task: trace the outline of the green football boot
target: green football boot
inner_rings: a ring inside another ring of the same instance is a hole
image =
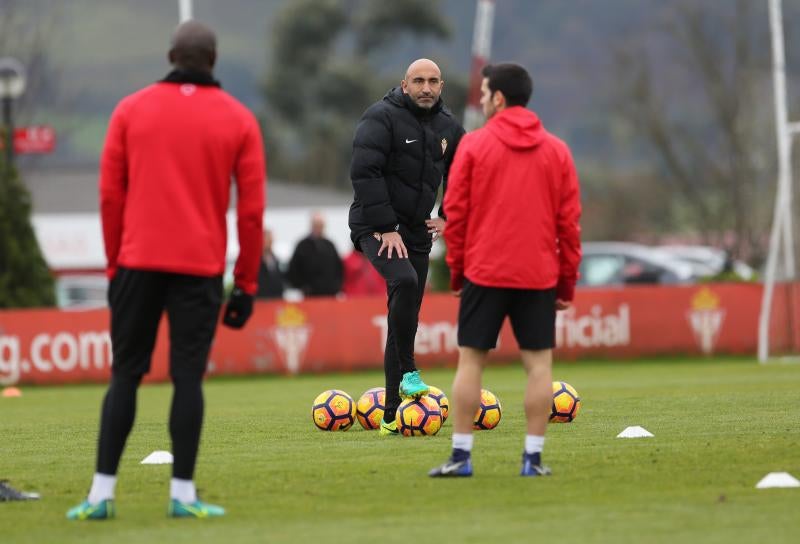
[[[87,500],[69,510],[65,517],[70,520],[101,520],[110,519],[115,517],[115,510],[114,501],[110,499],[100,501],[96,506],[92,504]]]
[[[399,389],[399,396],[404,399],[421,397],[425,395],[429,392],[429,386],[422,381],[418,371],[413,371],[404,373]]]
[[[197,500],[192,503],[184,503],[172,498],[168,508],[168,516],[176,518],[201,518],[219,517],[225,515],[225,510],[223,507],[207,503]]]
[[[382,419],[380,423],[379,436],[399,436],[396,419],[389,423],[387,423]]]

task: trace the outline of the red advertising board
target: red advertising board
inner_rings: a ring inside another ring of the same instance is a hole
[[[579,290],[574,309],[558,314],[556,359],[571,360],[588,357],[623,358],[660,355],[755,354],[762,287],[757,284],[712,284],[682,287],[635,287]],[[381,368],[386,331],[386,304],[383,298],[344,299],[313,299],[298,303],[258,302],[253,317],[242,331],[219,327],[209,362],[209,374],[299,373]],[[68,312],[52,310],[0,311],[0,384],[104,381],[112,364],[107,310]],[[454,365],[457,355],[457,299],[443,294],[428,294],[423,303],[415,348],[416,358],[422,367]],[[777,285],[773,308],[770,345],[774,352],[800,352],[800,283]],[[161,381],[168,379],[167,364],[166,319],[163,320],[148,380]],[[491,356],[497,360],[517,360],[517,345],[507,323]]]
[[[36,126],[21,127],[15,128],[13,141],[14,147],[15,154],[39,154],[50,153],[55,150],[56,140],[56,134],[53,127],[46,125],[40,125]],[[0,138],[0,149],[4,149],[5,143],[3,138]]]

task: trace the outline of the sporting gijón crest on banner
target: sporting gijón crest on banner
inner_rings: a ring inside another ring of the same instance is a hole
[[[722,328],[725,316],[725,310],[720,307],[720,301],[718,296],[708,288],[704,287],[693,296],[691,300],[692,309],[687,314],[687,318],[703,354],[712,354]]]
[[[288,305],[278,309],[276,316],[276,325],[273,330],[273,335],[281,357],[288,373],[296,374],[300,371],[302,363],[309,341],[312,329],[308,324],[307,316],[298,306]]]

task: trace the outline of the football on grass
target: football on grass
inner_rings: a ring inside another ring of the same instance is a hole
[[[374,430],[378,429],[384,414],[385,406],[385,387],[376,387],[368,390],[359,398],[356,408],[356,415],[361,426],[366,430]]]
[[[500,422],[502,415],[502,408],[499,399],[490,390],[481,389],[480,404],[475,414],[473,426],[474,430],[490,430],[495,428]]]
[[[356,417],[356,404],[350,395],[343,391],[332,389],[323,392],[316,397],[312,405],[312,419],[317,428],[326,431],[345,431],[351,427],[355,421]]]
[[[566,382],[557,381],[552,383],[553,399],[551,413],[549,420],[550,422],[565,423],[572,422],[577,416],[580,410],[581,404],[581,400],[576,390]]]
[[[441,427],[442,423],[442,416],[440,408],[436,400],[426,395],[416,399],[405,399],[399,406],[396,413],[397,427],[400,433],[404,436],[426,436],[435,435]]]
[[[444,392],[440,389],[433,386],[429,386],[429,391],[427,396],[433,398],[439,405],[441,411],[442,419],[442,423],[446,422],[449,412],[449,401],[447,397]]]

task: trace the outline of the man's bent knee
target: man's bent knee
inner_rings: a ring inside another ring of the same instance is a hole
[[[411,291],[416,292],[418,285],[418,280],[416,276],[411,274],[401,276],[391,281],[392,287],[400,290],[407,291]]]

